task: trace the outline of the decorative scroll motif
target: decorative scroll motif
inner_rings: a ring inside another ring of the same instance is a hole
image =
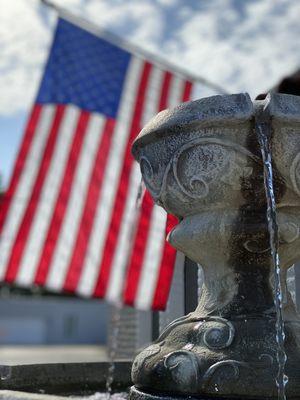
[[[143,368],[146,361],[153,356],[157,354],[161,351],[161,347],[163,346],[164,342],[159,343],[161,344],[154,344],[148,347],[138,354],[134,360],[132,368],[132,372],[134,373],[138,371],[142,368]]]
[[[299,238],[299,227],[295,223],[291,222],[287,222],[279,224],[279,239],[281,244],[289,243],[293,242]],[[265,253],[270,251],[270,247],[267,245],[266,247],[266,240],[254,239],[250,239],[243,243],[243,247],[248,251],[252,253],[256,253],[260,254]]]
[[[196,389],[198,384],[199,378],[199,370],[198,357],[193,353],[189,351],[183,350],[179,350],[171,353],[165,357],[164,362],[164,367],[171,373],[173,381],[179,384],[181,388],[185,388],[192,391]]]
[[[153,168],[149,160],[145,156],[141,156],[139,163],[140,163],[140,167],[142,175],[144,179],[147,184],[147,187],[151,194],[156,192],[155,191],[157,190]]]
[[[298,153],[294,159],[291,165],[290,170],[290,176],[293,188],[298,195],[300,196],[300,153]]]
[[[270,248],[267,244],[267,248],[265,245],[266,245],[266,241],[264,240],[257,240],[253,239],[253,240],[250,239],[243,243],[243,247],[248,251],[251,253],[255,253],[262,254],[270,251]]]
[[[216,373],[225,372],[229,367],[233,373],[232,379],[238,380],[240,376],[240,368],[245,368],[249,370],[253,373],[260,375],[260,369],[264,369],[269,368],[273,365],[274,361],[273,357],[268,354],[261,354],[257,362],[246,362],[234,360],[230,359],[231,360],[224,360],[217,362],[209,367],[205,373],[202,378],[202,385],[205,387],[209,385],[214,377]],[[224,375],[224,380],[228,381],[229,379],[228,373]]]
[[[295,240],[299,238],[299,228],[295,223],[291,222],[287,222],[283,224],[282,224],[279,226],[279,230],[280,242],[285,243],[291,243],[295,241]]]
[[[194,319],[196,318],[191,318],[192,313],[189,314],[178,318],[173,321],[168,325],[166,327],[162,332],[157,340],[156,344],[157,343],[162,341],[170,332],[172,330],[176,327],[185,323],[189,323],[194,322],[200,320],[200,318]]]
[[[200,199],[204,198],[208,195],[210,183],[219,180],[229,185],[235,190],[240,190],[240,179],[247,177],[252,174],[252,167],[247,167],[247,158],[251,158],[254,162],[261,163],[260,159],[245,148],[233,142],[223,139],[208,137],[194,139],[181,146],[174,154],[166,168],[161,183],[156,177],[152,166],[149,160],[144,156],[141,157],[140,162],[142,174],[148,188],[156,202],[163,203],[163,197],[165,193],[168,174],[172,171],[177,184],[182,193],[192,199]],[[231,150],[230,152],[226,148]]]
[[[204,343],[209,349],[216,350],[223,349],[228,347],[232,344],[235,334],[235,328],[231,322],[224,318],[213,316],[215,317],[207,317],[201,322],[194,327],[194,331],[197,331],[200,327],[205,329],[205,325],[209,322],[216,322],[221,326],[215,325],[205,330],[203,335],[203,339]]]
[[[206,322],[211,321],[215,321],[223,324],[228,330],[227,340],[224,343],[224,336],[223,338],[224,329],[216,326],[210,328],[205,331],[203,339],[206,346],[211,349],[222,349],[228,347],[232,344],[233,338],[234,340],[235,330],[233,324],[229,321],[223,318],[219,317],[211,317],[206,319]],[[225,337],[226,339],[226,334]]]
[[[235,360],[224,360],[216,363],[210,366],[207,370],[203,376],[202,380],[202,384],[205,386],[209,384],[215,373],[228,367],[232,369],[233,375],[233,379],[236,380],[239,378],[240,374],[240,367],[251,369],[251,367],[248,363]],[[228,379],[228,376],[225,378]]]

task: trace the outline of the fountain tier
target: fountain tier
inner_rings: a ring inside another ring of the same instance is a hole
[[[216,96],[183,104],[173,110],[162,111],[142,131],[133,146],[133,154],[139,163],[146,186],[157,203],[179,218],[180,222],[170,234],[168,240],[176,248],[201,265],[204,271],[204,285],[199,305],[194,312],[170,324],[156,342],[141,352],[133,363],[132,376],[135,387],[131,394],[132,399],[182,395],[255,398],[278,398],[275,380],[277,373],[276,313],[273,295],[273,272],[266,215],[266,200],[262,160],[255,127],[258,116],[269,127],[273,161],[274,184],[279,228],[279,252],[281,261],[285,328],[286,336],[285,348],[288,358],[285,371],[289,377],[287,392],[288,398],[299,398],[300,388],[300,329],[299,320],[285,282],[286,270],[300,258],[300,242],[299,238],[300,220],[300,97],[275,94],[262,101],[252,103],[247,93],[238,95]]]

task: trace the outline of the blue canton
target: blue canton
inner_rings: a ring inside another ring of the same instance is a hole
[[[37,99],[38,103],[74,104],[83,109],[92,112],[97,112],[102,113],[109,117],[116,117],[117,112],[127,69],[131,55],[125,51],[117,47],[65,20],[59,19],[54,40],[40,88]]]

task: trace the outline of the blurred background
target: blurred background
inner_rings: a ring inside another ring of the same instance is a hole
[[[284,78],[296,72],[300,67],[300,51],[299,47],[300,27],[300,4],[298,0],[134,0],[57,0],[55,4],[96,25],[107,30],[187,71],[209,81],[225,93],[248,92],[253,99],[259,94],[275,89]],[[12,289],[3,285],[0,291],[0,363],[25,363],[65,361],[96,361],[105,358],[112,318],[111,307],[99,300],[82,300],[71,297],[50,295],[38,289],[31,291]],[[48,53],[57,17],[56,11],[37,0],[0,0],[0,186],[2,192],[6,190],[23,133],[28,113],[34,101]],[[170,305],[165,313],[142,312],[127,309],[122,316],[122,328],[119,334],[119,357],[128,358],[141,346],[155,337],[161,326],[195,307],[197,299],[197,274],[195,266],[189,265],[189,275],[182,271],[176,271],[172,288]],[[213,93],[211,89],[195,85],[193,97],[204,97]],[[187,291],[185,287],[194,288]]]

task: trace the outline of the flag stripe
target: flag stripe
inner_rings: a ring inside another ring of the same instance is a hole
[[[64,289],[68,291],[75,291],[77,287],[83,266],[88,244],[90,237],[101,190],[107,161],[115,124],[115,121],[111,119],[107,119],[103,131],[102,136],[94,164],[85,202],[84,211],[80,223],[78,227],[77,236],[71,261],[68,268]]]
[[[33,141],[36,131],[37,126],[41,113],[41,105],[35,105],[32,111],[28,121],[27,126],[19,152],[15,164],[15,166],[8,190],[6,191],[2,200],[0,216],[0,234],[1,234],[6,216],[7,216],[12,200],[18,186],[20,178],[23,172],[24,166],[26,165],[27,157]]]
[[[172,75],[170,72],[166,72],[164,76],[164,78],[162,86],[160,102],[159,104],[158,111],[164,110],[167,107],[168,103],[167,101],[168,99],[170,89],[173,76]]]
[[[85,260],[84,268],[78,284],[77,293],[87,297],[93,295],[99,272],[99,268],[111,217],[113,210],[114,200],[117,189],[115,182],[117,182],[120,174],[125,146],[130,130],[130,126],[135,104],[135,100],[143,70],[144,62],[140,59],[136,58],[132,58],[128,70],[120,104],[120,108],[117,117],[115,130],[111,145],[102,189],[98,204],[94,223]]]
[[[11,201],[3,227],[0,244],[0,280],[4,279],[7,268],[7,263],[10,257],[17,233],[29,200],[36,177],[38,173],[39,167],[49,134],[50,134],[53,121],[53,116],[55,111],[55,107],[50,106],[45,110],[41,110],[40,116],[35,133],[35,138],[30,146],[24,167],[19,179],[18,186],[16,187],[14,196]]]
[[[182,99],[183,102],[189,101],[191,99],[192,87],[192,82],[188,81],[186,81],[184,87],[184,89]]]
[[[126,304],[133,305],[141,270],[143,265],[143,259],[147,244],[147,239],[149,231],[152,211],[154,203],[149,193],[146,192],[142,202],[140,218],[139,218],[137,230],[130,262],[128,267],[127,282],[124,293],[124,300]],[[156,111],[164,110],[167,106],[167,102],[172,80],[172,76],[170,72],[165,72],[162,83],[159,102]]]
[[[168,104],[168,108],[172,108],[176,106],[181,103],[183,96],[182,94],[184,91],[185,80],[181,77],[175,76],[173,76],[172,83],[170,90],[170,94]]]
[[[60,232],[54,251],[48,275],[46,279],[46,287],[52,290],[62,291],[68,267],[74,248],[76,237],[77,228],[84,208],[85,194],[87,190],[89,180],[91,175],[99,144],[105,123],[106,119],[102,115],[92,114],[85,129],[84,141],[83,141],[79,156],[76,161],[75,171],[74,173],[73,182],[64,216],[64,220]]]
[[[153,209],[146,250],[144,258],[143,265],[134,304],[137,308],[146,310],[147,309],[151,309],[156,282],[158,278],[157,276],[161,262],[162,254],[162,249],[164,248],[165,232],[165,228],[167,216],[166,212],[161,207],[155,206]]]
[[[174,248],[166,241],[164,248],[164,252],[163,254],[155,290],[153,302],[152,309],[156,310],[160,310],[164,309],[167,303],[168,296],[170,289],[173,274],[174,270],[176,256],[176,252]],[[169,214],[167,218],[166,229],[166,236],[176,226],[177,222],[177,218]]]
[[[172,77],[172,84],[168,87],[169,96],[164,101],[165,104],[160,104],[161,108],[165,108],[169,104],[179,103],[184,95],[185,91],[185,87],[183,79],[180,82]],[[160,228],[162,231],[158,233],[158,228],[150,230],[149,235],[147,230],[142,230],[143,241],[146,249],[156,239],[149,236],[153,235],[157,235],[156,240],[159,237],[165,236],[165,226],[161,224]],[[145,260],[139,267],[140,271],[144,271],[146,267],[147,268],[151,268],[150,274],[155,272],[157,274],[154,280],[153,279],[153,284],[156,285],[156,280],[158,280],[160,272],[163,268],[159,265],[150,265],[150,260],[147,260],[145,255]],[[163,240],[161,247],[154,250],[160,252],[160,257],[156,257],[156,262],[160,262],[164,249],[164,242]],[[140,307],[148,308],[145,304],[151,304],[148,302],[152,302],[152,298],[145,303],[145,299],[144,298],[140,304],[138,299],[136,304]],[[144,283],[141,281],[148,278],[147,274],[143,273],[141,277],[140,275],[141,282],[136,286],[135,290],[137,290],[137,287],[143,287]],[[151,219],[160,218],[159,213],[152,211]],[[135,295],[131,295],[130,304],[132,304],[133,299]],[[153,296],[154,288],[153,291],[149,291],[149,295]],[[127,295],[129,294],[131,288],[128,288]],[[133,263],[135,263],[134,258],[132,256]],[[151,252],[146,254],[149,254],[151,258]],[[153,222],[154,225],[159,223]],[[139,293],[142,293],[140,289],[139,288]],[[153,207],[153,201],[151,206],[149,207]],[[128,280],[132,281],[129,277]],[[148,234],[148,238],[145,236]],[[138,250],[135,255],[136,257]],[[127,300],[125,298],[125,303]]]
[[[108,281],[111,267],[111,262],[114,251],[117,238],[119,231],[119,227],[123,214],[125,202],[127,194],[131,166],[133,162],[133,158],[131,156],[131,146],[133,141],[140,129],[140,125],[146,91],[151,69],[152,67],[150,63],[145,62],[140,85],[136,98],[135,107],[130,132],[129,139],[126,144],[125,152],[121,176],[119,181],[117,194],[115,200],[113,213],[101,263],[99,276],[97,282],[95,290],[95,295],[101,297],[105,296]]]
[[[161,91],[162,84],[165,72],[157,67],[152,67],[151,73],[147,90],[146,99],[143,109],[143,112],[141,125],[143,126],[157,113],[158,109],[158,105],[160,101]]]
[[[127,266],[135,239],[134,231],[138,225],[138,218],[140,213],[136,206],[136,198],[139,191],[139,187],[141,180],[141,175],[138,165],[134,163],[134,166],[131,171],[127,197],[123,217],[119,229],[119,233],[115,247],[115,251],[112,262],[112,269],[109,277],[106,295],[106,298],[111,301],[121,299],[122,293],[124,290],[124,282],[126,275]],[[142,118],[141,116],[142,121],[146,120],[153,116],[157,111],[160,103],[162,82],[165,72],[157,68],[152,68],[151,71],[143,105]],[[136,227],[131,227],[133,223]]]
[[[59,129],[58,141],[51,162],[47,176],[45,180],[39,202],[25,247],[16,279],[17,283],[22,286],[27,285],[34,281],[35,274],[49,227],[49,225],[61,184],[61,180],[63,175],[70,152],[76,127],[80,109],[74,106],[70,106],[65,108],[64,116],[61,122]]]
[[[68,266],[70,262],[74,248],[77,230],[83,210],[85,202],[85,197],[84,195],[87,191],[88,185],[97,153],[98,148],[106,119],[101,115],[94,114],[90,117],[82,147],[83,151],[81,151],[78,159],[74,176],[72,188],[64,218],[64,222],[60,233],[53,257],[50,269],[45,286],[52,290],[62,291],[65,280]]]
[[[132,241],[136,227],[136,220],[138,215],[137,198],[139,192],[141,180],[141,175],[138,164],[134,163],[132,169],[130,176],[129,185],[130,189],[127,196],[122,221],[119,232],[117,244],[115,248],[115,251],[112,262],[112,268],[109,276],[106,293],[106,298],[111,301],[117,302],[122,300],[122,294],[124,287],[124,281],[126,273],[126,268],[133,244]]]
[[[146,191],[142,201],[140,217],[138,222],[138,226],[135,237],[133,250],[130,259],[130,263],[128,269],[126,280],[126,284],[124,292],[124,300],[125,304],[130,305],[134,305],[137,289],[141,272],[143,265],[144,256],[147,245],[147,238],[150,226],[152,210],[153,208],[153,201],[148,191]]]
[[[7,270],[5,278],[7,282],[12,282],[15,280],[19,265],[30,229],[33,218],[37,207],[44,182],[51,160],[54,151],[60,124],[63,117],[65,107],[59,105],[57,107],[49,137],[46,145],[35,183],[31,195],[30,199],[21,223],[12,249],[10,259],[8,263]]]
[[[35,284],[44,284],[46,280],[49,268],[57,241],[62,224],[72,186],[72,181],[74,176],[76,164],[78,159],[86,130],[89,116],[88,112],[81,112],[79,116],[69,155],[63,175],[58,195],[51,219],[51,220],[38,264],[35,280]]]

